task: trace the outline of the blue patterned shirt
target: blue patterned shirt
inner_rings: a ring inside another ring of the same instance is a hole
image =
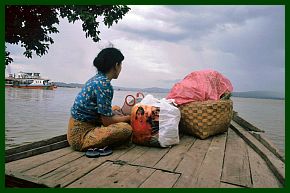
[[[105,74],[99,72],[95,76],[88,80],[80,92],[77,96],[71,109],[71,114],[74,119],[81,121],[88,122],[86,121],[100,122],[100,115],[108,116],[112,116],[112,109],[111,104],[113,97],[113,89],[109,79],[107,78]]]

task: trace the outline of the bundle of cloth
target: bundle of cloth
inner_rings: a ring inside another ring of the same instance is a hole
[[[218,100],[224,97],[228,97],[233,90],[233,87],[229,79],[228,79],[220,73],[214,70],[202,70],[200,71],[194,71],[189,74],[181,81],[175,84],[169,93],[166,98],[169,99],[174,99],[175,103],[179,105],[185,104],[191,102],[197,101]]]

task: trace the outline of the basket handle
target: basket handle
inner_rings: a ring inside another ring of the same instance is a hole
[[[125,99],[125,101],[126,105],[130,106],[134,106],[136,102],[136,98],[132,95],[127,95]],[[128,99],[128,97],[132,97],[134,101],[133,104],[129,104]]]
[[[144,98],[144,94],[140,92],[139,91],[136,95],[137,98],[140,98],[139,95],[142,95],[142,98]]]

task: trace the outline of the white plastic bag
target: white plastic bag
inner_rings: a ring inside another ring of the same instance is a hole
[[[155,98],[151,95],[146,95],[142,101],[139,103],[135,105],[137,105],[134,109],[136,111],[138,105],[145,105],[149,106],[158,107],[160,108],[159,117],[159,126],[158,137],[158,141],[161,147],[167,147],[179,143],[179,132],[178,127],[181,115],[180,114],[180,110],[176,107],[173,105],[173,101],[171,100],[162,99],[160,100]],[[138,132],[138,128],[134,128],[134,124],[132,124],[133,128],[133,138],[134,136],[134,131]],[[133,118],[136,113],[137,112],[132,112]],[[130,122],[135,121],[135,117],[134,119]]]

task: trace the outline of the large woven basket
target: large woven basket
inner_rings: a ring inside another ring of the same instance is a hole
[[[210,136],[218,134],[227,131],[231,121],[233,113],[233,103],[231,99],[225,100],[212,101],[212,100],[200,102],[193,102],[182,105],[179,108],[181,112],[180,129],[182,131],[185,133],[196,136],[199,138],[204,139]]]

